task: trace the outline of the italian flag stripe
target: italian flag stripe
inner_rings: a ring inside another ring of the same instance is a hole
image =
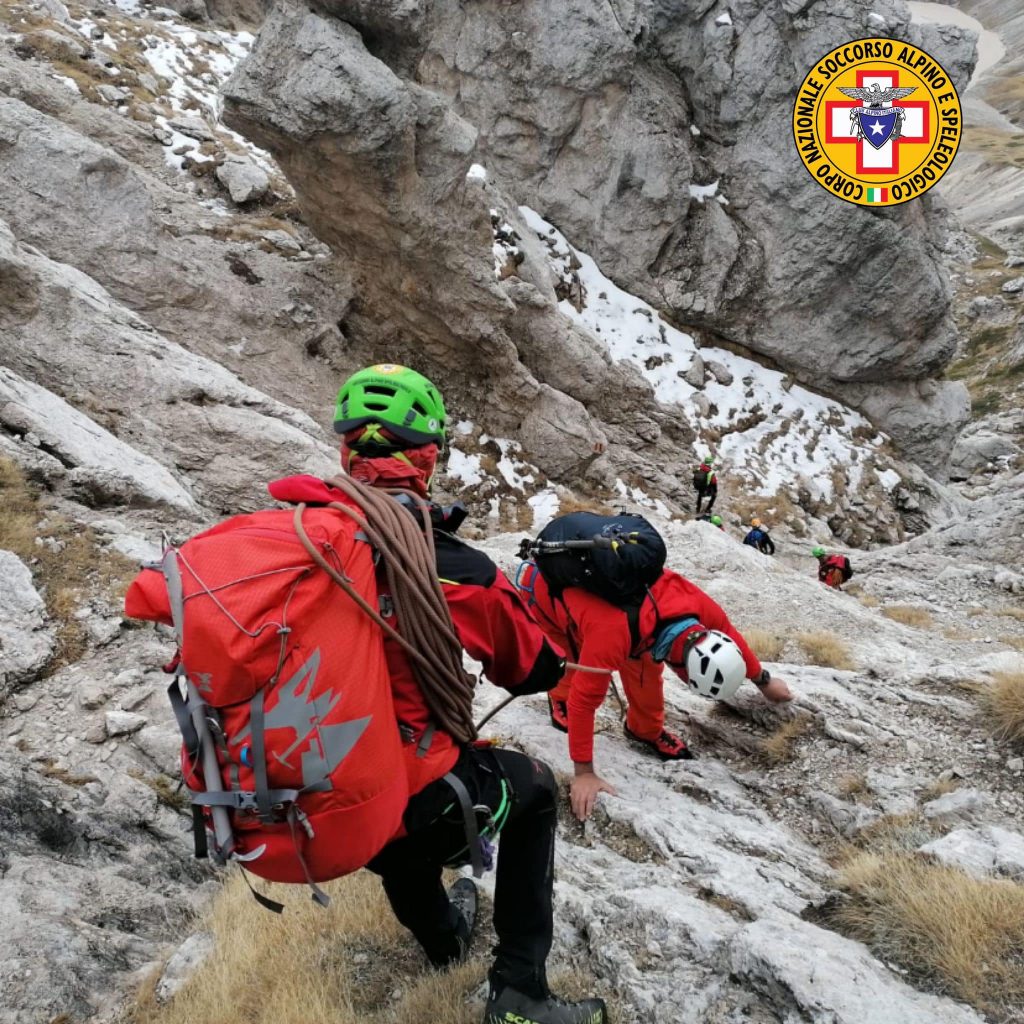
[[[887,202],[888,198],[888,188],[867,188],[867,198],[868,202],[879,203]]]

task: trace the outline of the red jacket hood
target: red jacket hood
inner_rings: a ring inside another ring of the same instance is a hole
[[[275,500],[288,503],[324,504],[345,499],[345,495],[322,479],[306,474],[300,474],[283,478],[270,482],[267,489]]]

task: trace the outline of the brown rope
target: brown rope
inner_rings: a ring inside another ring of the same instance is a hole
[[[314,561],[409,655],[414,673],[436,724],[462,743],[470,742],[477,736],[472,717],[472,703],[475,681],[463,668],[463,648],[457,636],[437,574],[429,505],[411,492],[380,491],[347,477],[338,476],[327,482],[347,495],[356,507],[338,501],[328,506],[352,518],[381,556],[401,634],[355,590],[350,580],[327,561],[308,536],[302,525],[303,505],[297,506],[293,522],[300,540]],[[421,529],[409,512],[389,495],[404,492],[412,498],[424,524]]]

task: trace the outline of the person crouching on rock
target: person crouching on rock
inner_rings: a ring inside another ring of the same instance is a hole
[[[581,821],[590,816],[600,792],[615,794],[614,788],[597,774],[593,751],[595,714],[609,691],[612,672],[619,672],[628,705],[624,731],[630,741],[665,761],[693,758],[685,740],[664,728],[663,667],[665,663],[696,692],[711,699],[727,700],[748,677],[770,703],[779,703],[793,699],[788,684],[766,671],[721,607],[693,583],[667,568],[651,586],[639,608],[623,609],[579,587],[567,588],[554,600],[542,575],[532,562],[522,564],[516,582],[549,640],[571,652],[580,669],[568,671],[560,684],[548,693],[551,725],[569,735],[569,752],[576,771],[569,792],[573,812]]]
[[[854,574],[848,557],[838,554],[829,554],[823,546],[817,546],[812,550],[812,554],[818,561],[818,579],[830,587],[838,590],[842,590],[842,584],[848,581]]]

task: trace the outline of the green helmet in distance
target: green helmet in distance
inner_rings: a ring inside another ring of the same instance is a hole
[[[812,556],[819,558],[823,557],[826,553],[826,549],[820,545],[812,548]]]
[[[446,413],[442,397],[430,380],[416,371],[402,365],[385,363],[371,366],[358,371],[343,383],[338,394],[334,419],[334,432],[342,434],[369,423],[381,424],[397,437],[412,446],[433,442],[442,447],[445,439]]]
[[[717,514],[711,515],[710,522],[711,524],[720,527],[723,525],[723,520],[721,516]]]

